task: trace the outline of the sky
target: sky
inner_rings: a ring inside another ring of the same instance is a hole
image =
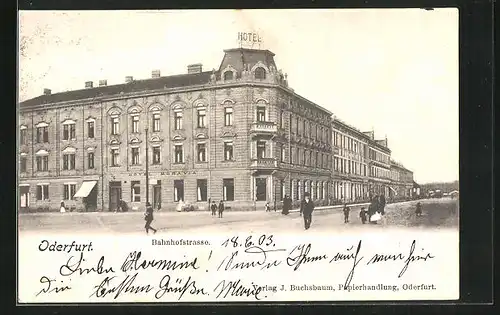
[[[273,51],[278,69],[288,74],[289,85],[298,94],[333,112],[335,116],[362,131],[375,130],[375,138],[382,139],[387,136],[393,159],[403,164],[414,172],[414,179],[420,183],[458,180],[459,128],[458,79],[459,68],[458,9],[441,8],[428,11],[417,9],[384,9],[250,10],[127,11],[21,11],[19,15],[19,101],[42,95],[44,88],[50,88],[53,93],[84,88],[84,81],[107,80],[108,85],[123,83],[126,76],[132,76],[136,79],[150,78],[152,69],[160,69],[162,76],[187,73],[187,64],[202,63],[204,70],[218,69],[223,57],[223,50],[238,47],[237,32],[258,32],[263,41],[260,48]]]

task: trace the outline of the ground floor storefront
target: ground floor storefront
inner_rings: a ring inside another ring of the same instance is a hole
[[[59,211],[62,203],[67,211],[118,211],[123,200],[128,211],[144,211],[146,202],[150,202],[154,208],[163,211],[177,211],[179,204],[188,204],[193,206],[193,210],[208,211],[210,203],[223,201],[227,210],[264,210],[267,203],[271,209],[281,209],[284,196],[288,196],[292,199],[294,208],[298,206],[307,191],[317,206],[366,201],[373,195],[384,194],[389,197],[394,193],[386,183],[372,182],[366,179],[353,179],[333,178],[325,174],[296,171],[233,169],[199,170],[150,172],[148,178],[149,184],[146,188],[146,172],[135,172],[106,175],[102,178],[97,176],[24,180],[19,184],[19,207],[22,212],[39,211]],[[407,193],[411,193],[411,188],[401,187]]]
[[[19,195],[18,205],[20,212],[44,212],[61,211],[61,206],[66,211],[91,212],[100,209],[102,204],[102,185],[100,185],[100,178],[97,176],[85,176],[83,177],[74,177],[60,178],[23,180],[19,185]]]

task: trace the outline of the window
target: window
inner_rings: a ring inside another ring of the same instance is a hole
[[[183,129],[182,128],[182,119],[183,113],[179,111],[175,112],[174,113],[174,129],[177,130]]]
[[[91,121],[92,122],[88,122],[87,125],[88,134],[88,138],[94,138],[95,136],[95,122]]]
[[[63,200],[74,200],[74,196],[76,192],[76,184],[64,184],[64,196]]]
[[[131,164],[134,165],[138,165],[139,163],[139,148],[132,148],[131,151]]]
[[[25,128],[20,130],[20,144],[23,145],[27,144],[27,129]]]
[[[159,132],[160,130],[160,114],[155,113],[157,114],[153,114],[153,120],[152,122],[153,126],[152,125],[153,132]]]
[[[224,142],[224,160],[228,161],[233,160],[233,143],[231,142]]]
[[[319,152],[315,152],[315,163],[317,167],[322,167],[321,161],[319,159]]]
[[[198,109],[197,112],[197,124],[198,128],[205,128],[206,126],[206,110],[204,109]]]
[[[230,178],[232,179],[223,179],[223,200],[226,201],[234,201],[234,179]]]
[[[295,162],[296,164],[300,164],[300,148],[297,147],[296,149],[295,156]]]
[[[141,201],[140,188],[140,181],[132,181],[131,184],[131,201],[134,202],[139,202]]]
[[[27,168],[27,158],[23,156],[21,156],[20,159],[20,172],[26,172]]]
[[[37,185],[37,200],[48,200],[49,198],[49,185],[45,185],[47,184],[43,185]]]
[[[266,77],[266,72],[264,68],[260,67],[259,67],[255,69],[255,79],[262,80],[264,80]]]
[[[119,162],[119,150],[117,149],[111,149],[111,166],[118,166]]]
[[[114,135],[118,135],[119,133],[119,118],[117,117],[112,117],[111,120],[111,128],[112,126],[111,134]]]
[[[225,111],[224,118],[224,122],[225,126],[232,126],[233,124],[233,108],[231,107],[227,107],[223,110]]]
[[[152,148],[153,153],[153,157],[152,164],[156,165],[161,164],[161,152],[160,147],[157,146]]]
[[[281,200],[283,200],[286,193],[285,181],[284,180],[280,180],[281,194]]]
[[[198,162],[206,162],[206,144],[204,143],[200,143],[198,144],[197,145],[197,152]]]
[[[224,72],[224,78],[225,82],[227,80],[233,80],[233,72],[231,71],[228,71]]]
[[[134,115],[133,117],[132,115],[132,133],[139,133],[139,117],[138,115]]]
[[[207,179],[198,179],[197,182],[197,201],[206,201],[208,200],[207,193]]]
[[[48,171],[48,156],[38,156],[36,157],[37,171]]]
[[[184,163],[183,154],[183,145],[181,144],[179,144],[174,146],[175,159],[175,163]]]
[[[174,180],[174,201],[177,202],[181,200],[185,201],[184,200],[184,180]]]
[[[280,113],[280,128],[283,129],[285,124],[285,116],[283,110],[281,110]]]
[[[299,134],[299,127],[300,123],[299,118],[298,116],[296,119],[295,129],[296,127],[296,133]]]
[[[285,162],[286,148],[286,147],[283,143],[281,146],[281,151],[280,160],[281,162]]]
[[[302,164],[305,165],[306,165],[306,162],[307,150],[305,150],[303,151]]]
[[[266,142],[264,141],[257,141],[257,158],[265,158],[266,156]]]
[[[260,122],[265,122],[266,120],[266,108],[263,106],[258,106],[257,109],[257,121]]]
[[[75,168],[75,154],[64,154],[63,157],[63,170],[74,170]]]
[[[48,127],[46,126],[42,127],[37,127],[37,143],[47,143],[48,141]]]
[[[88,165],[88,169],[94,169],[95,165],[94,164],[94,158],[95,156],[93,152],[89,152],[87,157]]]

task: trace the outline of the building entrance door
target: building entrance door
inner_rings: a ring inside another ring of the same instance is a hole
[[[161,184],[159,180],[158,183],[158,184],[153,186],[153,207],[156,211],[156,209],[161,209]]]
[[[86,211],[96,211],[97,209],[97,194],[98,190],[97,185],[98,187],[97,183],[93,188],[89,194],[86,198]]]
[[[110,182],[109,187],[109,211],[115,211],[118,209],[119,203],[122,197],[122,193],[121,182]]]
[[[255,180],[256,186],[256,200],[259,201],[266,201],[267,199],[267,179],[265,178],[256,178],[256,182]]]
[[[29,196],[29,186],[20,186],[20,207],[23,208],[28,208],[30,203]]]

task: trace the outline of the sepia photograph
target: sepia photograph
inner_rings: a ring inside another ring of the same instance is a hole
[[[441,8],[432,10],[410,9],[58,11],[19,11],[18,136],[18,303],[264,302],[311,301],[458,300],[459,190],[458,9]]]

